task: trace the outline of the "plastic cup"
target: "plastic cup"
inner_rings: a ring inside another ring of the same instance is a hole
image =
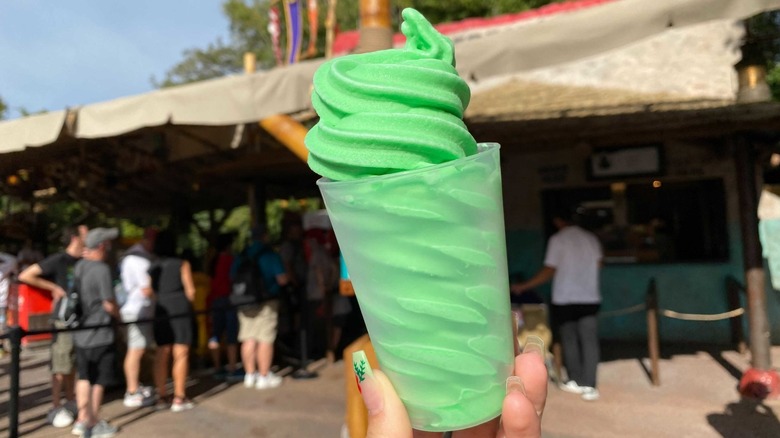
[[[505,381],[513,369],[513,339],[509,292],[498,143],[479,144],[479,152],[472,156],[420,169],[350,181],[335,182],[322,178],[318,183],[344,258],[380,367],[388,376],[406,407],[414,429],[433,432],[463,429],[483,423],[500,415],[505,392]]]

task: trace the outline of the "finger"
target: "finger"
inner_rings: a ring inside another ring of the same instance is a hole
[[[524,386],[518,377],[512,376],[507,381],[507,395],[504,400],[502,411],[502,422],[497,436],[501,438],[539,438],[541,435],[541,419],[530,399],[526,395],[528,390],[524,390]]]
[[[412,436],[412,431],[408,415],[403,405],[386,376],[379,370],[373,371],[363,350],[353,353],[353,366],[358,386],[368,412],[368,426],[366,438],[403,438]]]
[[[542,340],[535,336],[529,336],[523,353],[519,355],[515,359],[515,375],[521,378],[524,385],[527,397],[531,401],[540,417],[543,413],[547,395],[547,389],[548,375],[543,356],[544,352],[544,345]]]

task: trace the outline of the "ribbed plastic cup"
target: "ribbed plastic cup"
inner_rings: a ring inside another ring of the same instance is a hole
[[[478,154],[453,161],[420,169],[350,181],[333,182],[323,178],[318,182],[381,368],[388,376],[406,407],[413,427],[425,431],[459,430],[480,424],[500,415],[505,392],[505,381],[513,369],[513,344],[498,143],[480,144]]]

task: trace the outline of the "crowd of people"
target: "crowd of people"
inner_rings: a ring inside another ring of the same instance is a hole
[[[186,392],[192,347],[196,345],[198,330],[193,308],[196,294],[192,263],[177,252],[176,237],[170,230],[146,229],[139,241],[125,250],[117,248],[118,229],[77,226],[62,230],[62,250],[45,258],[25,259],[26,266],[21,270],[16,256],[0,252],[0,313],[3,317],[12,280],[52,292],[52,328],[60,330],[74,327],[73,321],[64,319],[69,300],[79,308],[78,325],[97,328],[54,332],[51,347],[51,407],[46,420],[55,427],[72,427],[73,435],[110,438],[118,430],[99,416],[105,389],[125,382],[124,405],[129,408],[152,407],[179,412],[196,407]],[[275,346],[280,329],[290,334],[303,328],[310,330],[311,346],[301,345],[334,361],[339,358],[340,329],[351,307],[348,299],[337,294],[339,277],[338,250],[330,229],[305,226],[299,217],[288,217],[283,224],[282,240],[275,246],[262,224],[251,229],[251,239],[240,252],[234,251],[235,234],[220,234],[206,254],[205,269],[211,280],[206,302],[208,313],[208,348],[215,379],[241,383],[248,388],[262,390],[279,387],[284,379],[273,372]],[[244,258],[257,267],[265,299],[236,305],[234,282]],[[153,351],[153,387],[142,383],[146,354]]]

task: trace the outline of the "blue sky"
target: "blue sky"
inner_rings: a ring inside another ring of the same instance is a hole
[[[11,107],[10,118],[19,117],[17,108],[23,107],[29,111],[52,110],[102,101],[152,90],[150,77],[162,78],[166,70],[182,59],[184,49],[205,47],[219,37],[226,41],[229,33],[228,22],[221,10],[222,0],[136,0],[126,1],[104,0],[5,0],[0,7],[0,97]]]

